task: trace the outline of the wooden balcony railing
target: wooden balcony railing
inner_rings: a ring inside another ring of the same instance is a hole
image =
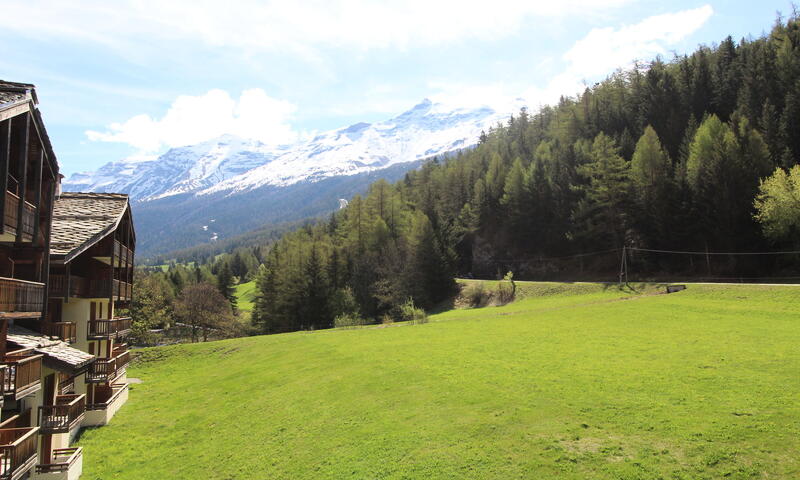
[[[3,384],[3,390],[5,395],[12,395],[17,399],[38,391],[41,385],[41,372],[43,355],[37,354],[31,349],[26,349],[7,353],[3,363],[7,369]]]
[[[114,242],[114,256],[116,260],[116,266],[131,266],[133,263],[133,251],[124,245],[120,241],[116,240]]]
[[[127,367],[130,363],[130,353],[126,345],[123,345],[118,348],[114,348],[113,355],[116,360],[116,368],[119,370]]]
[[[0,479],[9,480],[20,478],[35,465],[37,452],[38,427],[25,427],[23,428],[8,428],[0,429]]]
[[[36,473],[50,473],[67,472],[82,454],[82,447],[68,447],[70,448],[55,449],[53,450],[52,463],[36,465]]]
[[[114,356],[110,358],[101,358],[94,361],[90,366],[85,376],[86,383],[104,383],[111,382],[118,377],[130,362],[130,352],[126,349],[124,350],[116,350],[113,352]]]
[[[45,294],[44,284],[42,283],[10,278],[0,277],[0,312],[5,313],[40,313],[43,309]]]
[[[59,394],[65,395],[75,391],[75,377],[71,376],[66,379],[59,382]]]
[[[67,276],[62,274],[51,274],[49,277],[49,295],[53,297],[91,297],[89,286],[89,282],[84,278],[72,274],[69,279],[69,292],[67,295]],[[99,295],[96,297],[106,297],[109,295]]]
[[[87,410],[106,410],[122,393],[128,389],[128,384],[114,384],[108,387],[97,387],[95,390],[95,403],[87,404]]]
[[[104,339],[113,338],[126,335],[130,331],[132,321],[130,317],[117,317],[112,319],[102,319],[90,320],[88,326],[87,339]]]
[[[8,367],[4,364],[0,364],[0,406],[2,406],[3,402],[3,398],[5,384],[5,380],[7,373]]]
[[[42,333],[47,336],[60,338],[62,340],[69,342],[75,342],[77,339],[77,325],[73,322],[47,322],[42,324]]]
[[[4,216],[4,232],[15,236],[19,224],[18,217],[19,197],[10,191],[6,191],[5,197]]]
[[[67,433],[83,419],[86,409],[86,396],[82,394],[80,395],[60,395],[56,396],[56,404],[45,406],[39,406],[38,410],[39,418],[39,425],[42,433]]]
[[[113,295],[116,299],[121,300],[130,300],[132,295],[132,285],[129,283],[114,279],[113,284]]]
[[[21,223],[19,216],[19,210],[20,198],[14,193],[10,191],[6,191],[5,197],[4,216],[4,231],[15,236],[20,228],[22,231],[23,241],[30,242],[33,238],[36,207],[25,200],[23,203],[23,209]]]
[[[130,300],[132,295],[132,285],[129,283],[115,279],[110,282],[104,279],[94,279],[90,281],[90,297],[95,298],[105,298],[111,296],[113,296],[115,300]]]

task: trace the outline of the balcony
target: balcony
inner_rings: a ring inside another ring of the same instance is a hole
[[[130,301],[132,294],[132,285],[129,283],[115,279],[111,282],[105,279],[94,279],[90,281],[89,294],[88,296],[92,298],[107,298],[111,296],[115,301]]]
[[[129,267],[133,265],[133,251],[124,245],[120,241],[116,240],[114,242],[114,257],[116,261],[115,267]]]
[[[36,392],[41,388],[41,372],[43,355],[37,354],[31,349],[25,349],[7,353],[3,363],[6,367],[6,374],[3,380],[3,391],[4,395],[12,396],[16,400]]]
[[[129,317],[116,317],[112,319],[102,319],[90,320],[88,325],[87,340],[116,338],[126,335],[131,330],[132,319]]]
[[[26,474],[36,463],[37,451],[38,427],[24,427],[22,428],[6,428],[0,429],[0,479],[5,480],[15,480],[20,478]]]
[[[23,204],[22,220],[20,223],[19,212],[20,197],[10,191],[6,191],[4,214],[4,233],[16,236],[18,232],[18,228],[22,230],[22,241],[30,243],[33,239],[35,220],[36,207],[25,200]]]
[[[24,318],[39,317],[43,309],[45,294],[44,284],[42,283],[10,278],[0,277],[0,316]]]
[[[51,473],[68,473],[67,478],[78,478],[82,470],[82,447],[68,447],[70,448],[54,449],[51,461],[52,463],[36,465],[36,473],[42,474]],[[75,476],[72,472],[76,472]]]
[[[95,387],[94,400],[93,404],[87,404],[87,411],[86,416],[82,424],[83,427],[106,425],[127,400],[128,396],[128,384],[122,383],[109,386],[99,385]]]
[[[80,395],[60,395],[56,396],[56,404],[52,405],[38,407],[39,421],[41,433],[46,434],[69,433],[71,429],[80,424],[83,419],[86,409],[86,396],[82,394]]]
[[[52,337],[56,337],[67,342],[75,342],[77,339],[77,330],[75,322],[47,322],[42,324],[42,334]]]
[[[86,373],[85,378],[86,383],[107,383],[112,382],[122,374],[124,369],[130,362],[130,352],[126,349],[115,350],[111,353],[115,356],[107,359],[98,359],[90,365],[89,369]]]
[[[121,344],[114,348],[112,354],[116,361],[116,366],[118,370],[125,368],[129,365],[130,361],[130,353],[128,349],[127,344]]]
[[[67,276],[62,274],[51,274],[49,277],[49,295],[52,297],[76,297],[91,298],[90,292],[89,283],[85,278],[74,275],[70,275],[69,280],[69,292],[67,292]],[[97,297],[103,297],[101,295]]]
[[[113,284],[113,296],[115,300],[125,301],[129,301],[132,296],[132,285],[129,283],[114,279]]]

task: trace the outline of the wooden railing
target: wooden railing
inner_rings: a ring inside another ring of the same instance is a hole
[[[88,326],[87,339],[102,339],[111,338],[124,335],[130,331],[132,321],[130,317],[119,317],[111,319],[102,319],[90,320]]]
[[[116,367],[118,370],[124,368],[128,366],[130,362],[130,353],[127,347],[128,346],[124,344],[119,347],[115,348],[112,354],[116,360]]]
[[[85,375],[85,381],[88,383],[102,383],[107,382],[111,379],[113,379],[117,370],[116,365],[116,358],[111,358],[109,359],[97,359],[91,364]]]
[[[70,468],[82,454],[82,447],[68,447],[70,448],[55,449],[53,450],[52,463],[36,465],[36,473],[48,473],[65,472],[69,470]]]
[[[85,278],[73,275],[70,276],[69,281],[69,292],[67,295],[67,276],[62,274],[51,274],[49,277],[49,294],[53,297],[90,297],[89,283]],[[101,295],[97,297],[103,297]]]
[[[109,387],[102,388],[98,387],[95,390],[95,403],[87,404],[87,410],[106,410],[122,393],[128,389],[128,384],[114,384]]]
[[[114,279],[113,284],[113,296],[121,300],[130,299],[132,295],[132,285],[129,283]]]
[[[15,236],[19,223],[18,219],[19,197],[10,191],[6,191],[5,197],[4,216],[4,232]]]
[[[63,395],[69,394],[71,392],[75,391],[75,377],[71,376],[65,380],[59,382],[59,393]]]
[[[23,213],[21,225],[22,231],[23,241],[29,241],[33,240],[34,230],[35,232],[36,212],[36,207],[25,200],[23,203]]]
[[[86,372],[85,381],[89,383],[103,383],[113,381],[130,362],[130,352],[127,349],[123,350],[115,350],[112,352],[114,356],[110,358],[101,358],[94,361]]]
[[[83,394],[79,395],[60,395],[56,396],[56,405],[39,406],[38,410],[39,418],[39,425],[42,433],[68,433],[73,427],[79,423],[83,417],[86,410],[86,396]]]
[[[41,312],[43,309],[45,294],[44,284],[42,283],[10,278],[0,277],[0,312],[8,313],[21,312]]]
[[[8,368],[5,364],[0,364],[0,397],[3,395],[4,391],[5,384],[5,380],[7,373]],[[1,397],[0,399],[0,406],[2,406],[3,399]]]
[[[132,250],[127,247],[117,240],[114,240],[114,256],[116,260],[116,265],[129,266],[133,264],[133,254]]]
[[[29,469],[35,464],[37,452],[38,427],[28,427],[24,428],[14,428],[0,429],[0,479],[6,479],[19,478]]]
[[[42,324],[42,334],[52,337],[57,337],[68,342],[75,342],[77,339],[77,325],[73,322],[47,322]]]
[[[22,231],[23,241],[31,241],[33,237],[35,222],[36,207],[28,202],[23,200],[23,209],[21,223],[19,216],[19,205],[21,200],[16,194],[11,191],[6,191],[5,197],[4,216],[4,231],[15,236],[20,228]]]
[[[3,362],[6,366],[8,370],[4,379],[3,388],[5,394],[9,395],[22,396],[35,391],[40,387],[41,378],[42,359],[43,355],[37,354],[31,349],[26,349],[7,353]]]

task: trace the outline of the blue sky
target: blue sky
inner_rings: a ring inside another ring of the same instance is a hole
[[[138,0],[65,2],[58,0],[11,0],[0,20],[0,79],[36,83],[44,118],[64,174],[94,169],[109,161],[125,158],[152,158],[170,147],[199,142],[228,132],[276,144],[297,141],[317,131],[385,119],[407,110],[425,97],[455,105],[504,105],[510,98],[523,97],[531,108],[577,92],[584,82],[594,82],[638,59],[690,52],[699,44],[714,44],[730,34],[736,39],[760,35],[771,27],[778,11],[790,12],[789,1],[749,1],[553,0],[544,1],[406,0],[402,2],[347,0],[280,2],[238,0],[220,1],[164,1]]]

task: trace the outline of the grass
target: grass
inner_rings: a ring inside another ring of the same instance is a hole
[[[523,299],[503,307],[451,311],[432,316],[428,324],[287,334],[144,350],[128,372],[144,381],[131,386],[130,400],[107,427],[86,431],[79,442],[84,448],[84,479],[225,479],[374,478],[691,479],[800,478],[800,320],[800,288],[690,285],[687,291],[669,295],[639,294],[596,285],[527,284]]]
[[[249,281],[251,282],[242,283],[235,286],[235,294],[237,298],[237,306],[238,310],[249,315],[253,309],[255,298],[256,288],[255,281]]]

